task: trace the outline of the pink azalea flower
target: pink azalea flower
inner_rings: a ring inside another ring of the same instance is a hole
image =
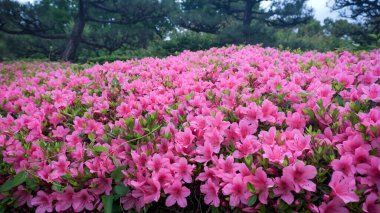
[[[370,185],[368,186],[376,185],[377,189],[380,190],[380,158],[373,156],[371,156],[370,164],[365,164],[367,163],[360,164],[356,167],[359,174],[365,175],[367,176],[360,181],[364,184]]]
[[[139,189],[143,192],[143,196],[144,202],[145,204],[150,203],[154,201],[158,201],[160,197],[161,187],[159,182],[153,179],[149,178],[148,177],[144,183],[143,183]]]
[[[53,211],[53,206],[54,196],[49,195],[47,194],[43,191],[38,191],[36,196],[31,200],[31,204],[34,206],[38,206],[36,210],[36,213],[40,213],[51,212]]]
[[[260,131],[259,136],[260,140],[264,143],[268,145],[272,145],[276,144],[276,138],[277,134],[276,127],[270,127],[270,128],[267,133],[267,131]]]
[[[361,99],[368,99],[373,101],[377,103],[380,102],[380,85],[378,84],[371,84],[371,85],[367,87],[368,86],[363,86],[362,88],[363,96],[362,94]]]
[[[246,138],[246,137],[255,133],[258,127],[258,123],[256,122],[251,122],[245,119],[244,119],[239,122],[239,132],[242,139]]]
[[[37,176],[43,180],[47,182],[51,182],[50,173],[51,175],[51,167],[47,165],[44,165],[40,167],[41,169],[41,167],[43,168],[38,171],[37,172]]]
[[[256,191],[259,195],[259,199],[261,203],[266,204],[267,204],[267,200],[269,193],[269,188],[274,186],[274,185],[273,181],[269,178],[267,178],[267,174],[263,171],[262,167],[260,167],[256,170],[255,174],[252,179],[253,186],[255,187]]]
[[[276,120],[278,109],[272,102],[266,99],[265,99],[262,104],[262,109],[261,107],[262,112],[262,116],[261,116],[260,120],[264,122],[265,121],[269,122],[270,123],[275,123],[276,121]]]
[[[217,111],[215,115],[215,117],[209,116],[207,120],[206,118],[206,122],[210,127],[215,128],[216,128],[216,132],[223,132],[229,127],[230,123],[225,121],[223,121],[224,115],[222,112],[218,111]]]
[[[152,171],[157,172],[161,169],[164,168],[168,168],[170,163],[168,159],[158,154],[154,154],[151,160],[147,162],[147,168],[151,169]]]
[[[295,129],[291,131],[286,131],[284,134],[286,135],[285,140],[286,145],[289,149],[289,150],[293,151],[293,155],[296,157],[301,156],[303,152],[303,151],[311,149],[310,148],[311,135],[303,136],[303,134],[297,129]]]
[[[188,163],[186,159],[184,158],[180,158],[177,163],[176,163],[172,165],[172,169],[175,173],[176,171],[176,176],[181,178],[187,183],[191,183],[192,181],[192,170],[194,169],[195,165],[188,165]]]
[[[118,106],[116,110],[117,110],[118,114],[116,114],[120,117],[128,117],[128,116],[131,111],[131,106],[123,102],[124,103],[122,103]]]
[[[353,162],[355,165],[362,164],[368,164],[370,163],[370,159],[369,150],[362,147],[358,147],[360,148],[355,149],[355,154],[353,156]]]
[[[354,165],[353,164],[353,160],[351,156],[349,155],[345,155],[340,158],[341,159],[336,159],[331,162],[331,164],[332,168],[336,171],[341,171],[344,175],[348,176],[352,176],[355,174],[356,170]]]
[[[276,196],[281,196],[281,199],[285,201],[288,205],[291,205],[293,203],[294,199],[294,197],[291,191],[294,191],[295,188],[294,187],[293,181],[290,177],[286,176],[282,176],[281,178],[276,178],[274,181],[276,187],[273,191]]]
[[[326,204],[327,203],[322,203],[322,204],[319,208],[320,213],[350,213],[345,207],[344,208],[345,204],[342,200],[338,198],[334,198],[333,200]]]
[[[62,126],[58,126],[55,131],[54,129],[52,132],[54,137],[59,138],[65,138],[68,133],[71,130],[67,128],[63,128]]]
[[[204,163],[202,162],[207,163],[207,162],[212,160],[214,154],[213,149],[213,148],[210,143],[205,143],[204,146],[200,146],[196,148],[197,156],[193,159],[197,162]]]
[[[58,162],[56,161],[52,161],[52,166],[53,170],[50,176],[52,180],[55,180],[66,174],[66,173],[69,169],[70,162],[67,161],[66,156],[62,155],[61,154],[58,158]]]
[[[97,195],[100,195],[104,193],[107,195],[109,195],[112,189],[112,178],[99,177],[91,180],[91,184],[92,184],[96,186],[90,191]]]
[[[230,195],[230,205],[233,206],[238,206],[240,203],[247,204],[248,198],[250,196],[245,183],[244,182],[242,176],[239,174],[237,174],[230,183],[226,184],[223,188],[222,191],[224,195]]]
[[[346,87],[350,85],[354,82],[355,79],[354,76],[348,74],[343,72],[342,72],[336,76],[336,78],[339,84],[340,83],[344,83],[342,84]]]
[[[66,141],[69,142],[68,145],[73,146],[74,146],[78,143],[81,143],[82,142],[82,138],[77,135],[73,134],[71,135],[67,135],[66,137]]]
[[[275,146],[271,147],[267,145],[263,145],[263,148],[264,152],[263,157],[269,159],[270,162],[275,162],[280,163],[282,164],[286,155],[289,159],[292,153],[286,152],[286,147],[274,145]]]
[[[55,196],[56,196],[57,202],[55,205],[55,208],[57,212],[60,212],[68,210],[72,205],[73,203],[73,198],[75,193],[72,187],[71,186],[67,186],[65,192],[62,193],[54,192]]]
[[[213,161],[213,162],[219,170],[221,172],[216,174],[217,176],[222,173],[233,174],[236,169],[234,161],[234,158],[231,156],[229,156],[225,159],[223,159],[223,156],[219,156],[219,159],[215,158]]]
[[[299,129],[303,130],[306,124],[306,121],[303,115],[297,112],[294,113],[288,112],[287,115],[286,123],[290,128],[295,129]]]
[[[360,134],[356,134],[356,135],[350,137],[345,140],[342,144],[338,144],[337,146],[338,150],[341,155],[346,154],[344,153],[354,154],[355,150],[360,147],[364,145],[366,143]]]
[[[200,191],[204,194],[205,194],[204,200],[206,204],[216,206],[214,207],[219,207],[220,203],[220,200],[218,194],[219,190],[219,186],[216,184],[210,179],[208,179],[206,183],[200,186]]]
[[[323,85],[318,88],[316,92],[319,96],[319,97],[323,98],[327,100],[331,100],[331,99],[335,93],[335,92],[336,91],[332,90],[332,86],[329,84],[327,85]]]
[[[344,201],[344,203],[355,202],[359,201],[359,197],[355,194],[354,190],[356,189],[354,177],[349,177],[345,176],[342,172],[338,171],[335,171],[332,176],[332,178],[329,184],[332,190],[331,194],[336,196],[340,198],[340,199]]]
[[[62,120],[59,113],[55,112],[50,116],[48,116],[49,121],[52,125],[53,123],[53,126],[57,126],[58,124],[62,122]]]
[[[366,198],[366,200],[364,204],[363,205],[363,211],[367,213],[376,213],[380,212],[380,203],[378,201],[378,195],[374,193],[370,193]]]
[[[248,137],[244,138],[241,142],[236,144],[236,149],[237,149],[233,154],[234,157],[237,158],[242,158],[250,154],[253,154],[257,152],[261,147],[261,143],[258,142],[256,138],[256,136],[250,135]]]
[[[192,148],[195,137],[192,133],[189,127],[186,127],[184,131],[185,132],[180,132],[176,133],[175,137],[176,143],[176,151],[182,153],[180,152],[185,152],[188,150],[186,149]]]
[[[372,74],[372,72],[364,72],[364,74],[358,77],[358,80],[361,80],[363,84],[368,85],[370,85],[374,83],[378,80],[379,77]]]
[[[182,186],[182,185],[179,180],[175,180],[173,184],[168,187],[164,189],[165,193],[170,194],[166,199],[165,205],[168,207],[173,206],[176,202],[180,207],[184,208],[188,205],[187,204],[186,196],[187,198],[190,194],[190,190],[187,188]]]
[[[316,176],[317,172],[316,168],[314,166],[310,165],[305,165],[303,161],[299,161],[294,164],[295,165],[288,166],[283,169],[283,176],[288,176],[293,181],[295,188],[295,192],[299,193],[301,189],[306,189],[304,190],[315,192],[316,190],[316,185],[310,180],[312,179]]]
[[[134,197],[132,193],[130,193],[120,199],[121,204],[122,202],[123,207],[125,210],[129,210],[133,208],[134,208],[138,211],[140,211],[144,206],[144,202],[143,200],[138,198],[139,197]]]
[[[253,122],[257,122],[258,119],[261,118],[262,114],[261,108],[256,105],[256,103],[250,103],[247,107],[247,111],[243,114],[245,114],[244,119],[248,119],[246,120]]]
[[[153,172],[152,174],[152,178],[160,183],[161,187],[165,187],[169,184],[170,184],[174,177],[173,176],[170,170],[165,168],[161,168],[158,172]]]
[[[216,181],[216,173],[217,173],[215,168],[210,168],[206,166],[204,166],[204,172],[201,172],[196,178],[196,180],[205,181],[209,179],[212,179],[210,180]]]
[[[216,128],[208,128],[205,133],[204,136],[205,144],[208,143],[211,145],[214,153],[219,153],[220,149],[220,146],[223,141],[224,138],[223,137],[220,133]]]
[[[78,192],[73,195],[73,203],[72,205],[75,212],[80,212],[86,209],[90,211],[92,211],[94,208],[94,203],[93,203],[95,200],[94,196],[89,193],[88,189],[82,189],[82,190]]]
[[[13,196],[16,200],[16,205],[17,207],[22,206],[25,204],[27,204],[27,206],[31,208],[32,206],[31,201],[33,197],[26,189],[25,191],[23,185],[19,186],[17,191],[13,194]]]

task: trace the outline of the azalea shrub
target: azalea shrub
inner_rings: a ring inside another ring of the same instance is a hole
[[[75,67],[69,64],[59,65],[39,64],[9,65],[1,64],[0,107],[0,211],[70,212],[97,211],[112,212],[135,211],[240,212],[380,212],[379,196],[380,192],[380,50],[365,53],[335,52],[322,53],[314,52],[298,53],[254,46],[232,46],[195,52],[186,51],[177,56],[171,56],[164,59],[146,58],[140,60],[118,61],[90,67]]]

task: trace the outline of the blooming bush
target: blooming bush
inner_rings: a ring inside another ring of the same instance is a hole
[[[205,51],[187,52],[164,59],[146,58],[141,60],[119,61],[84,69],[74,69],[69,65],[54,68],[45,64],[21,73],[17,65],[1,65],[2,72],[0,90],[0,185],[0,211],[34,208],[37,212],[67,211],[74,212],[90,211],[149,210],[160,211],[185,209],[189,211],[210,210],[214,212],[236,210],[254,212],[380,212],[380,106],[380,52],[358,53],[320,53],[310,52],[299,54],[254,46],[240,47],[233,46]]]

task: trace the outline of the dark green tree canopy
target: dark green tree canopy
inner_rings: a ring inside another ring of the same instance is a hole
[[[145,45],[157,36],[162,38],[168,30],[172,28],[168,16],[175,8],[174,0],[130,0],[126,1],[120,0],[44,0],[38,1],[32,4],[22,4],[18,2],[10,0],[2,0],[0,3],[0,31],[10,34],[23,35],[32,35],[39,38],[50,39],[65,40],[65,45],[62,56],[62,60],[74,60],[80,44],[91,46],[93,48],[100,48],[112,52],[127,43],[130,45]]]
[[[350,18],[358,21],[363,20],[366,24],[371,32],[376,33],[380,33],[380,0],[336,0],[332,6],[332,10],[338,10],[342,17]]]
[[[181,12],[176,20],[176,23],[184,28],[199,32],[218,33],[229,26],[237,26],[241,32],[246,42],[253,35],[252,32],[259,30],[251,24],[265,24],[269,26],[284,27],[293,26],[301,23],[305,23],[312,18],[312,10],[306,7],[305,0],[273,0],[268,8],[264,8],[261,3],[265,1],[262,0],[185,0],[181,2]]]

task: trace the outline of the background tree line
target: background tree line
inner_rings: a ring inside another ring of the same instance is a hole
[[[380,1],[374,0],[337,0],[332,3],[331,10],[338,10],[342,18],[350,18],[336,20],[326,19],[322,24],[314,18],[312,9],[306,6],[307,0],[271,0],[269,6],[264,7],[261,0],[40,0],[33,3],[22,4],[13,0],[0,0],[0,59],[35,58],[43,58],[53,60],[88,62],[99,62],[150,56],[162,57],[174,54],[183,50],[196,50],[231,44],[260,44],[274,47],[324,51],[342,49],[356,50],[369,49],[379,47],[380,19]]]

